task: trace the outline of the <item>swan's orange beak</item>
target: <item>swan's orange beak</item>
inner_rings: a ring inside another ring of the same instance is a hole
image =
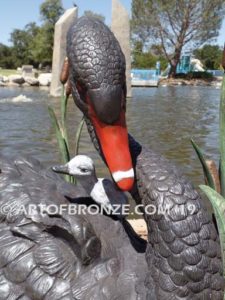
[[[114,180],[117,184],[120,189],[124,191],[128,191],[132,189],[134,182],[134,172],[132,164],[132,161],[129,149],[128,136],[125,117],[125,112],[121,111],[119,119],[113,125],[109,125],[104,123],[99,120],[94,111],[92,107],[90,107],[89,116],[95,129],[98,138],[107,164]]]

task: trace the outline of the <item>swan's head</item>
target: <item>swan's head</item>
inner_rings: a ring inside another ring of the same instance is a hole
[[[128,136],[125,114],[126,108],[126,94],[125,59],[118,42],[108,27],[98,20],[93,18],[83,17],[78,19],[68,32],[67,43],[67,55],[69,60],[70,70],[70,80],[72,87],[72,94],[76,104],[90,121],[94,128],[102,152],[113,178],[117,184],[122,190],[127,191],[132,188],[134,181],[134,174],[131,157],[129,149]]]
[[[52,170],[57,173],[65,174],[74,176],[76,178],[80,179],[92,176],[95,176],[95,169],[94,164],[91,158],[85,155],[77,155],[67,163],[64,165],[60,165],[52,167]]]

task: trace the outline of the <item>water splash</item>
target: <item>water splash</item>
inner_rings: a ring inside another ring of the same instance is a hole
[[[2,102],[5,103],[22,103],[33,102],[33,99],[30,98],[25,95],[22,94],[15,97],[11,98],[4,98],[0,100],[1,104]]]

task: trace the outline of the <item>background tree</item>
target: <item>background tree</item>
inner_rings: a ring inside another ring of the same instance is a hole
[[[206,44],[201,48],[194,50],[194,54],[197,59],[201,60],[201,61],[206,69],[213,70],[219,69],[221,65],[221,59],[223,51],[223,50],[220,46],[216,45],[214,45]]]
[[[12,48],[5,45],[1,43],[0,44],[0,66],[1,68],[10,69],[15,67],[14,62],[12,51]]]
[[[174,76],[176,73],[176,67],[179,62],[182,50],[188,44],[192,47],[199,45],[214,38],[218,35],[224,15],[224,0],[172,0],[168,1],[162,0],[132,0],[132,18],[131,22],[133,39],[142,41],[144,46],[148,45],[152,43],[157,44],[161,44],[165,56],[170,64],[170,76]]]
[[[85,12],[84,10],[84,16],[93,17],[97,18],[98,19],[103,22],[105,22],[105,16],[104,16],[100,14],[94,13],[94,12],[90,10],[86,10]]]
[[[40,27],[38,32],[32,43],[32,55],[36,62],[37,60],[44,65],[51,65],[52,61],[53,50],[54,40],[54,28],[55,24],[63,13],[64,11],[62,5],[61,0],[47,0],[41,4],[40,9],[41,20],[43,21],[43,25]]]
[[[149,51],[150,52],[146,52],[139,54],[140,53],[136,53],[133,57],[132,66],[133,68],[150,69],[155,69],[157,61],[160,61],[162,70],[166,68],[168,64],[167,60],[163,57],[157,56],[153,54]]]
[[[14,68],[19,67],[20,67],[24,64],[32,64],[37,65],[37,62],[33,59],[32,54],[32,42],[35,37],[36,37],[39,30],[39,28],[36,24],[36,23],[32,22],[27,24],[24,29],[20,30],[21,29],[15,29],[11,34],[11,36],[10,41],[11,41],[13,45],[11,49],[11,55],[13,56],[13,60],[12,63]]]
[[[164,53],[160,50],[160,46],[156,45],[152,45],[152,46],[148,51],[144,51],[143,48],[143,43],[140,41],[135,41],[132,53],[133,60],[132,58],[132,67],[135,68],[146,68],[150,69],[156,67],[156,62],[159,61],[161,62],[161,69],[165,69],[167,66],[167,61],[163,54]]]
[[[50,24],[54,27],[55,24],[58,20],[60,16],[64,13],[64,7],[63,9],[61,0],[46,0],[41,4],[40,8],[40,12],[41,18],[45,25],[46,24]]]

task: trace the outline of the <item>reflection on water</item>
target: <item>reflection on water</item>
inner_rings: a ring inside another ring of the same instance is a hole
[[[133,98],[128,100],[127,111],[127,120],[130,133],[139,141],[177,163],[196,185],[203,181],[201,168],[190,143],[191,136],[204,149],[209,156],[218,159],[217,144],[218,146],[218,128],[219,90],[208,87],[160,87],[149,89],[133,89]],[[48,90],[36,88],[0,88],[0,126],[1,130],[0,139],[0,148],[2,153],[11,155],[26,154],[32,155],[38,158],[46,165],[51,165],[59,162],[59,153],[54,130],[50,123],[47,110],[47,105],[53,105],[59,115],[59,99],[55,99],[48,96]],[[94,159],[97,166],[98,176],[105,176],[107,171],[91,143],[85,127],[81,140],[81,152],[89,155]],[[75,106],[71,98],[69,105],[68,121],[70,140],[74,140],[76,128],[81,118],[81,114]],[[22,95],[33,101],[9,101],[9,100]],[[74,141],[71,145],[71,153],[74,148]]]

